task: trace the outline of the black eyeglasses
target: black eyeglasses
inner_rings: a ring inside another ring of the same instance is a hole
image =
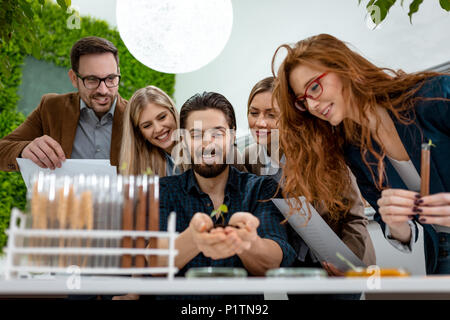
[[[102,81],[104,82],[107,88],[110,88],[117,87],[119,84],[121,76],[120,74],[111,74],[104,78],[99,78],[95,76],[90,75],[85,77],[83,77],[79,74],[76,71],[75,74],[81,79],[83,83],[86,88],[91,90],[93,89],[97,89],[100,85]]]

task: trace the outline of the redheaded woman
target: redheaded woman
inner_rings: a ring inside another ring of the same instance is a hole
[[[427,273],[450,274],[450,234],[450,76],[431,72],[405,73],[375,66],[359,54],[353,51],[343,42],[328,34],[322,34],[298,42],[293,46],[283,45],[279,48],[287,48],[287,54],[278,71],[274,96],[281,110],[280,127],[280,139],[286,158],[284,193],[289,196],[304,195],[309,201],[322,200],[331,214],[338,215],[349,210],[352,204],[345,195],[349,192],[350,177],[347,171],[348,165],[356,177],[361,193],[376,211],[375,220],[379,222],[386,237],[392,245],[404,251],[410,251],[418,237],[418,222],[423,225]],[[431,150],[430,179],[430,196],[420,197],[420,164],[421,144],[430,140],[436,145]]]

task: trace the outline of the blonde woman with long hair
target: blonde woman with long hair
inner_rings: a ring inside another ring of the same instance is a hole
[[[179,115],[171,98],[162,90],[157,87],[151,85],[140,89],[135,92],[129,101],[126,107],[123,120],[123,131],[120,158],[120,173],[126,175],[137,175],[151,172],[161,177],[168,176],[181,173],[182,167],[177,165],[171,155],[178,141]],[[139,299],[139,295],[132,293],[120,296],[114,296],[112,300],[135,300]]]
[[[178,140],[177,135],[179,124],[179,115],[171,98],[162,90],[154,86],[147,86],[136,91],[129,101],[124,114],[123,133],[120,160],[121,173],[133,175],[142,174],[149,171],[162,177],[180,173],[180,167],[176,166],[171,155]]]

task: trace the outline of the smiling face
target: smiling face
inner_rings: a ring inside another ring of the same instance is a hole
[[[306,104],[307,112],[325,121],[327,121],[334,126],[338,125],[345,119],[350,117],[351,111],[349,105],[345,101],[342,92],[343,87],[341,79],[334,72],[329,72],[319,80],[323,90],[322,94],[315,100],[306,97]],[[303,96],[308,86],[308,85],[317,86],[319,85],[314,81],[326,71],[303,65],[297,65],[291,72],[289,78],[289,83],[296,97]]]
[[[194,171],[203,177],[208,178],[216,177],[225,170],[227,166],[226,159],[227,153],[231,148],[234,135],[230,133],[229,126],[225,115],[222,111],[215,109],[192,111],[187,118],[185,129],[189,136],[186,140],[191,156],[191,161]]]
[[[250,103],[248,115],[248,123],[253,137],[258,144],[266,145],[270,145],[272,139],[276,139],[276,137],[272,137],[278,128],[278,123],[280,111],[278,105],[275,103],[272,107],[272,93],[268,91],[256,94]]]
[[[148,103],[143,109],[139,117],[138,123],[140,131],[146,140],[153,145],[162,149],[169,153],[175,143],[172,139],[172,135],[177,128],[176,121],[171,111],[167,108],[154,103]]]
[[[87,106],[94,110],[97,116],[100,117],[107,113],[110,109],[114,101],[118,95],[118,87],[107,88],[103,80],[97,89],[87,89],[84,85],[82,80],[77,76],[73,70],[69,70],[69,76],[74,87],[78,89],[81,99],[85,102]],[[118,68],[116,60],[113,54],[108,52],[109,53],[91,54],[82,55],[79,60],[78,74],[82,77],[93,76],[99,78],[104,78],[108,76],[118,74]]]

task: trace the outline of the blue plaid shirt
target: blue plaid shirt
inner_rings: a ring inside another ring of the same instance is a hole
[[[272,201],[262,202],[258,200],[269,200],[276,194],[277,184],[271,177],[257,176],[253,174],[241,172],[230,165],[228,181],[226,185],[224,201],[230,211],[224,216],[227,224],[233,212],[250,212],[259,219],[260,223],[257,232],[260,237],[273,240],[279,245],[283,252],[283,257],[280,267],[289,267],[294,261],[297,254],[288,242],[286,227],[280,224],[284,219]],[[170,212],[176,212],[176,230],[181,233],[187,228],[194,214],[198,212],[209,214],[214,208],[213,203],[208,195],[201,190],[191,169],[180,175],[160,178],[160,230],[167,230],[167,223]],[[237,255],[224,259],[216,260],[206,257],[200,253],[178,272],[177,276],[183,276],[188,269],[194,267],[244,267],[242,262]]]

